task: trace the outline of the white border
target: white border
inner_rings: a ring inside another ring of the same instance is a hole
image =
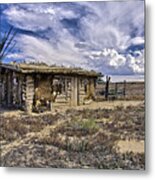
[[[60,169],[42,169],[34,168],[36,169],[18,168],[0,168],[0,179],[23,180],[34,179],[32,180],[54,179],[73,180],[77,180],[86,178],[90,180],[95,179],[99,180],[104,178],[110,180],[118,178],[120,180],[130,180],[132,177],[132,180],[137,179],[135,180],[141,179],[139,180],[148,179],[155,179],[154,161],[155,163],[155,129],[153,129],[155,126],[155,120],[154,116],[155,108],[155,79],[154,81],[155,75],[155,34],[152,33],[155,32],[155,0],[146,0],[146,57],[146,114],[146,134],[147,132],[146,139],[147,140],[146,147],[146,171],[118,171],[92,170]],[[31,2],[44,2],[39,0],[0,0],[0,3]],[[51,0],[47,0],[46,2],[51,2]],[[64,2],[69,0],[63,0]],[[72,0],[70,1],[76,1]]]

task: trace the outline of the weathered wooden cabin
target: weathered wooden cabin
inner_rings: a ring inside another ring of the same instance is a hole
[[[83,104],[86,100],[95,98],[95,86],[96,80],[101,74],[97,73],[94,71],[88,71],[78,68],[71,68],[51,66],[36,64],[19,64],[13,63],[15,64],[0,64],[0,106],[16,107],[24,110],[28,112],[32,112],[33,111],[41,106],[43,106],[47,108],[52,109],[52,105],[55,104],[75,106]]]

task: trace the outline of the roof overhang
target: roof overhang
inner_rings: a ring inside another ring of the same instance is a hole
[[[7,69],[21,73],[28,74],[40,73],[40,74],[44,73],[45,74],[55,74],[72,75],[88,76],[93,77],[100,77],[104,76],[100,73],[96,72],[92,70],[91,71],[85,70],[81,68],[77,68],[58,66],[51,66],[39,64],[29,64],[23,63],[19,64],[16,63],[12,64],[0,64],[0,67],[6,69]]]

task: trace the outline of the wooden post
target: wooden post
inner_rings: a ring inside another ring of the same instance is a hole
[[[2,69],[0,67],[0,108],[2,104]]]
[[[1,75],[1,104],[4,105],[5,95],[5,83],[4,78],[5,74],[2,75],[1,73],[2,77]]]
[[[65,92],[66,98],[68,101],[68,97],[67,84],[67,78],[65,76]]]
[[[7,105],[10,106],[11,106],[11,90],[12,92],[11,84],[12,80],[11,79],[11,75],[9,71],[7,74]]]
[[[71,82],[71,106],[77,106],[78,104],[78,78],[76,77],[72,77]]]
[[[21,105],[22,109],[25,109],[26,93],[26,78],[24,74],[22,77],[21,75]]]
[[[10,88],[11,93],[11,97],[9,98],[11,98],[10,102],[11,100],[11,105],[13,105],[13,71],[11,71],[10,78],[10,86],[11,90]]]
[[[67,100],[70,106],[71,106],[71,78],[68,78],[67,81]]]
[[[21,78],[21,74],[19,74],[18,77],[18,87],[17,91],[19,92],[17,92],[18,104],[20,108],[22,104],[22,85]]]
[[[3,100],[5,106],[7,103],[7,74],[5,73],[7,73],[5,69],[5,72],[3,81],[4,85],[3,83],[4,87],[3,92]]]
[[[53,103],[54,102],[50,101],[50,111],[52,111],[53,107]]]
[[[124,86],[123,91],[124,99],[125,101],[126,91],[126,81],[124,81]]]
[[[94,79],[92,77],[90,80],[90,85],[89,83],[90,88],[89,86],[90,92],[89,91],[90,94],[90,98],[94,99],[95,97],[95,86]]]
[[[115,96],[117,99],[117,91],[118,87],[116,86],[119,84],[115,83]]]
[[[34,93],[34,79],[32,75],[27,75],[26,78],[26,95],[25,106],[27,113],[32,113],[33,107]]]
[[[110,80],[111,78],[107,76],[106,75],[106,80],[105,93],[105,99],[108,100],[109,90],[109,86]]]
[[[16,95],[17,91],[16,84],[16,74],[17,73],[13,72],[12,79],[13,84],[12,85],[12,93],[13,105],[16,105],[17,103]]]

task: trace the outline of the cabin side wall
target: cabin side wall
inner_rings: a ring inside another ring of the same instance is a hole
[[[23,104],[22,97],[22,85],[24,77],[24,75],[17,72],[15,72],[12,70],[7,69],[3,68],[0,68],[0,106],[14,107],[18,108],[22,108]]]

